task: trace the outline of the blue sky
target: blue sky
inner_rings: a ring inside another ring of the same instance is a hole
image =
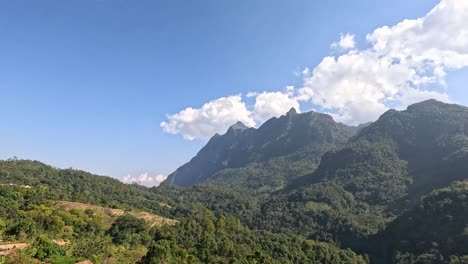
[[[14,156],[27,159],[35,159],[59,167],[72,167],[115,177],[168,174],[187,161],[202,147],[206,139],[186,140],[178,129],[163,130],[160,122],[181,122],[176,118],[170,119],[165,115],[174,115],[188,107],[199,108],[205,104],[219,98],[242,94],[242,103],[252,112],[258,92],[279,92],[289,98],[299,98],[300,92],[307,80],[315,81],[311,73],[297,74],[308,68],[312,71],[327,56],[339,56],[353,49],[366,50],[372,45],[366,40],[366,35],[385,25],[393,26],[407,18],[412,19],[425,16],[439,1],[432,0],[420,1],[395,0],[391,1],[349,0],[317,1],[304,0],[282,1],[260,0],[143,1],[112,0],[48,1],[18,1],[3,1],[0,5],[0,110],[4,118],[0,130],[0,158],[5,159]],[[446,94],[451,100],[468,105],[468,93],[463,89],[468,80],[466,68],[442,62],[448,75],[442,79],[448,84],[443,89],[439,81],[430,85],[439,94]],[[352,112],[348,102],[340,109],[318,103],[317,99],[307,97],[301,101],[301,110],[306,111],[312,108],[336,114],[343,122],[360,121],[370,117]],[[339,45],[340,34],[352,34],[355,44],[342,50]],[[384,99],[386,107],[406,100],[393,101],[389,97]],[[287,86],[295,86],[294,96],[285,90]],[[258,126],[264,119],[252,117],[252,121]],[[214,124],[213,129],[221,130],[226,127]],[[315,83],[309,88],[317,94]]]

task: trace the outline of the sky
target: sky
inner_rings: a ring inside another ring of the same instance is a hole
[[[148,186],[156,185],[179,166],[191,159],[214,133],[224,133],[229,126],[238,121],[257,127],[269,118],[283,114],[293,107],[302,112],[314,110],[331,114],[337,121],[353,125],[371,121],[390,108],[405,109],[408,104],[431,98],[468,105],[468,24],[468,0],[383,1],[359,0],[312,1],[308,0],[209,0],[191,1],[169,0],[110,0],[0,1],[0,113],[3,118],[0,127],[0,160],[14,157],[37,160],[61,168],[71,167],[117,178],[128,183],[135,181]]]

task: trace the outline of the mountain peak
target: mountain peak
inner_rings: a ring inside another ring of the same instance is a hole
[[[245,124],[240,121],[238,121],[229,128],[228,131],[233,130],[245,130],[249,128]]]
[[[297,114],[297,110],[293,107],[286,113],[287,116],[292,115],[293,115]]]
[[[182,186],[192,186],[206,181],[213,180],[222,174],[225,169],[238,169],[255,163],[264,166],[271,166],[269,162],[274,159],[278,159],[286,161],[295,161],[302,160],[309,165],[319,163],[321,155],[332,148],[341,146],[353,135],[348,127],[337,123],[328,115],[316,113],[297,113],[296,109],[292,108],[287,114],[269,119],[258,128],[249,128],[240,121],[230,127],[224,135],[215,137],[206,144],[193,159],[168,176],[167,183]],[[271,185],[286,181],[289,174],[278,175],[282,181],[272,181]],[[263,176],[258,175],[252,177],[252,182],[261,180]]]
[[[442,111],[453,110],[453,108],[459,108],[462,106],[450,104],[435,100],[436,99],[430,99],[425,101],[424,101],[408,106],[407,110],[410,112],[438,112]]]

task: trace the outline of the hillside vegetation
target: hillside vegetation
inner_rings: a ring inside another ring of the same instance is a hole
[[[165,187],[154,189],[156,193],[170,197],[182,206],[192,196],[191,202],[198,202],[219,214],[237,217],[250,228],[282,233],[302,235],[309,239],[324,241],[344,247],[349,247],[359,252],[370,252],[369,241],[405,212],[418,205],[421,198],[435,190],[448,187],[454,182],[468,179],[468,107],[442,103],[433,99],[410,106],[404,111],[389,110],[373,123],[361,128],[343,128],[356,133],[352,136],[348,135],[347,142],[338,141],[324,153],[320,154],[320,162],[313,162],[304,157],[314,156],[312,149],[320,145],[320,140],[304,141],[304,145],[312,144],[307,148],[301,148],[290,153],[307,153],[289,161],[286,156],[274,156],[239,167],[220,170],[194,187],[181,189]],[[285,138],[298,136],[283,127],[299,127],[306,113],[294,120],[289,115],[268,121],[273,124],[280,123],[274,133],[280,133]],[[306,122],[307,126],[301,130],[326,131],[331,122]],[[225,136],[231,143],[236,138],[243,139],[249,130],[244,130],[236,134],[216,136],[217,146],[223,146],[220,142]],[[213,156],[233,150],[229,143],[225,148],[210,148],[211,140],[205,148],[209,148]],[[250,148],[249,157],[265,156],[262,149]],[[190,162],[182,167],[186,169],[196,158],[198,167],[202,167],[202,151]],[[460,221],[468,226],[468,214],[464,214]],[[269,143],[285,150],[280,143],[271,140]],[[462,250],[455,255],[465,255]],[[450,261],[446,257],[442,263]]]
[[[70,200],[86,203],[100,205],[113,208],[120,208],[129,207],[145,209],[150,208],[152,212],[157,212],[158,214],[167,215],[168,209],[164,204],[164,197],[157,197],[152,193],[148,192],[147,188],[136,185],[127,185],[113,178],[95,175],[90,173],[74,169],[58,169],[37,161],[21,160],[16,160],[0,161],[0,179],[2,183],[11,184],[27,185],[44,188],[51,190],[48,194],[53,196],[54,200]]]
[[[110,224],[114,222],[116,218],[125,215],[130,215],[136,218],[145,220],[147,224],[151,227],[159,227],[165,225],[173,225],[178,221],[171,219],[167,218],[157,215],[142,211],[127,210],[119,209],[115,209],[93,205],[75,202],[62,201],[58,201],[53,203],[54,206],[63,209],[67,211],[76,210],[84,211],[91,210],[100,217],[103,218],[103,222]]]
[[[349,127],[334,121],[330,116],[313,112],[300,114],[292,111],[279,118],[273,118],[257,129],[246,127],[240,123],[234,125],[223,135],[215,135],[193,159],[174,172],[162,186],[151,188],[123,184],[116,180],[73,169],[60,170],[36,161],[16,160],[0,161],[0,236],[7,242],[26,241],[29,247],[6,257],[6,263],[30,263],[35,260],[63,263],[89,259],[96,263],[284,263],[468,264],[468,108],[430,100],[413,105],[402,111],[389,110],[374,123],[359,127]],[[68,240],[70,244],[60,246],[53,243],[54,239]]]
[[[178,207],[170,206],[157,200],[160,196],[141,186],[125,185],[110,179],[75,170],[64,172],[38,162],[21,160],[2,161],[2,175],[0,187],[0,235],[6,243],[22,242],[28,244],[24,250],[6,252],[5,263],[32,263],[37,260],[53,263],[73,263],[88,259],[95,263],[206,263],[206,261],[217,263],[256,263],[290,263],[298,260],[325,261],[324,263],[366,263],[365,258],[349,250],[342,250],[331,244],[315,242],[293,235],[279,235],[263,231],[255,232],[243,227],[238,219],[231,217],[215,217],[214,213],[195,204]],[[102,186],[101,192],[84,197],[76,191],[65,191],[77,182],[88,181],[80,190],[97,191],[102,181],[122,189],[121,198],[119,192],[111,191],[108,196],[117,198],[111,204],[116,208],[112,208],[72,201],[93,201],[103,204],[111,202],[106,193],[111,188]],[[175,220],[139,210],[139,208],[160,210],[176,217]],[[135,201],[144,201],[151,198],[155,199],[135,207]],[[170,205],[177,205],[170,198],[164,198]],[[123,199],[132,192],[135,196],[128,200]],[[53,241],[70,241],[59,245]],[[69,201],[55,200],[68,197]],[[218,197],[214,196],[212,199],[219,203]],[[220,195],[226,195],[221,190]]]
[[[421,203],[402,214],[389,225],[386,229],[376,236],[380,245],[381,255],[387,257],[387,263],[430,262],[434,263],[447,261],[451,263],[468,263],[468,181],[455,183],[449,187],[437,190],[424,197]]]

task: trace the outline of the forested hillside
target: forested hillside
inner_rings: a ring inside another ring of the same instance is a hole
[[[21,160],[11,159],[4,161],[0,161],[0,182],[3,184],[11,184],[26,185],[45,190],[50,199],[55,200],[64,200],[95,204],[113,208],[138,208],[148,210],[166,216],[170,215],[168,208],[164,204],[166,198],[162,196],[158,196],[153,193],[149,192],[147,188],[136,185],[127,185],[113,178],[94,175],[90,173],[74,169],[58,169],[37,161]]]
[[[199,202],[217,213],[235,216],[251,228],[266,230],[273,232],[305,235],[307,238],[334,243],[343,247],[350,247],[359,252],[369,252],[368,243],[373,236],[382,230],[397,217],[417,204],[423,196],[436,189],[445,188],[455,181],[467,179],[468,174],[466,145],[468,132],[468,108],[462,106],[442,103],[434,100],[430,100],[410,106],[406,111],[391,110],[384,114],[375,122],[359,129],[353,129],[358,132],[344,144],[337,144],[323,155],[316,170],[315,165],[306,169],[282,158],[275,157],[234,169],[226,169],[222,170],[200,185],[192,188],[172,188],[164,186],[153,191],[171,197],[182,205],[191,197],[193,202]],[[463,215],[460,220],[468,225],[468,215]],[[289,179],[279,184],[275,184],[276,179]],[[268,188],[269,183],[283,188]],[[296,175],[291,178],[288,173],[295,170]],[[312,171],[302,176],[297,176],[308,171]],[[314,145],[318,141],[311,141]]]
[[[382,257],[382,262],[386,259],[385,263],[442,263],[446,262],[455,263],[468,263],[468,181],[456,183],[446,188],[435,191],[428,195],[417,205],[396,218],[386,229],[376,236],[376,245],[379,245],[376,249]]]
[[[71,169],[61,170],[35,161],[13,160],[1,161],[0,190],[0,263],[34,263],[38,260],[53,263],[74,263],[85,260],[90,260],[94,263],[272,263],[290,263],[301,261],[316,263],[367,263],[366,258],[357,254],[350,250],[342,250],[334,245],[310,240],[295,235],[275,234],[265,231],[252,231],[242,225],[238,219],[231,217],[217,216],[209,210],[188,201],[179,207],[175,201],[157,194],[142,186],[123,184],[113,179]],[[219,196],[210,196],[214,203],[220,203],[230,193],[224,190],[219,190]],[[2,244],[6,249],[10,245],[25,245],[24,249],[2,250]],[[176,220],[138,211],[139,210],[167,215]],[[251,209],[247,206],[246,211]]]

